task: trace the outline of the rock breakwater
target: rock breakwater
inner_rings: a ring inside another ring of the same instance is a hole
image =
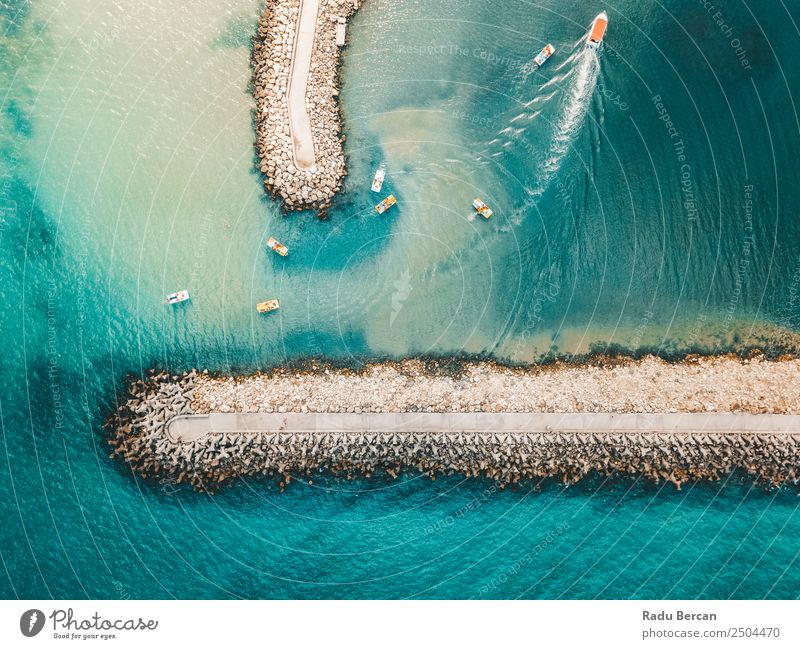
[[[487,362],[448,363],[417,360],[366,365],[361,371],[338,370],[320,365],[316,371],[302,372],[281,369],[245,377],[214,377],[199,374],[193,406],[197,412],[480,412],[726,412],[800,414],[800,360],[769,361],[759,357],[744,360],[736,357],[691,357],[673,364],[652,356],[636,361],[628,359],[602,359],[582,365],[563,363],[514,368]]]
[[[416,361],[370,365],[359,373],[320,366],[313,372],[280,371],[243,377],[214,377],[194,371],[177,377],[162,373],[130,383],[130,399],[107,421],[113,456],[123,460],[138,476],[210,489],[229,479],[240,477],[272,477],[284,486],[296,478],[308,479],[319,469],[346,477],[382,475],[392,477],[407,469],[429,475],[458,475],[493,479],[502,486],[545,478],[574,482],[588,475],[638,475],[675,484],[704,479],[717,480],[738,469],[767,485],[797,484],[800,459],[800,435],[793,433],[691,432],[581,433],[547,432],[535,433],[331,432],[211,433],[187,443],[173,442],[166,433],[167,422],[177,415],[208,412],[330,411],[330,398],[344,413],[378,407],[386,411],[408,409],[410,395],[416,394],[416,410],[497,412],[499,403],[518,411],[535,402],[549,412],[568,412],[582,406],[584,412],[699,412],[716,411],[794,414],[800,412],[800,362],[714,358],[671,364],[655,359],[615,362],[607,366],[572,366],[511,369],[489,363],[466,363],[457,372],[442,373],[440,368]]]
[[[296,150],[303,137],[303,133],[293,132],[289,96],[295,59],[303,54],[298,48],[298,26],[303,0],[266,0],[264,12],[260,18],[252,50],[253,90],[256,106],[255,122],[257,154],[266,189],[275,197],[281,199],[286,210],[315,209],[325,210],[340,187],[346,172],[338,97],[338,75],[340,50],[336,43],[336,29],[340,18],[348,19],[358,8],[357,0],[319,0],[309,71],[305,83],[305,104],[313,148],[313,160],[297,160]]]

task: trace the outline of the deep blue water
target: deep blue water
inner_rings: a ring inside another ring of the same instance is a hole
[[[7,597],[117,597],[794,598],[800,594],[797,495],[753,489],[742,477],[682,490],[620,479],[497,492],[490,483],[454,479],[342,482],[322,476],[281,493],[270,483],[242,483],[213,496],[138,481],[109,457],[100,423],[124,392],[124,377],[152,366],[251,371],[314,355],[351,363],[374,357],[464,353],[522,362],[616,346],[635,352],[725,351],[750,346],[796,353],[800,326],[800,246],[796,40],[800,13],[795,5],[726,3],[723,26],[698,2],[515,2],[370,0],[353,21],[342,90],[350,176],[326,223],[304,214],[283,218],[253,173],[247,39],[259,10],[256,0],[200,1],[188,8],[144,1],[131,7],[82,2],[5,2],[0,9],[0,293],[5,307],[0,312],[0,425],[3,453],[0,595]],[[379,162],[387,166],[386,188],[400,200],[391,217],[374,218],[368,180]],[[598,57],[584,53],[578,40],[601,7],[611,16],[606,46]],[[290,263],[265,255],[261,241],[269,232],[291,246]],[[252,303],[273,295],[281,297],[281,312],[267,321],[255,317]],[[163,294],[187,286],[194,297],[184,308],[164,309]],[[468,205],[478,195],[496,210],[491,221],[475,220]],[[529,61],[547,41],[557,46],[553,59],[537,72]]]

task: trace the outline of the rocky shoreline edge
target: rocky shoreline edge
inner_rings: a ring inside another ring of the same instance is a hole
[[[176,415],[216,412],[391,412],[411,410],[406,400],[416,394],[416,412],[571,412],[735,412],[797,414],[800,410],[800,361],[710,357],[670,363],[654,358],[618,360],[599,365],[510,368],[490,363],[464,363],[457,373],[420,361],[372,364],[357,372],[319,364],[312,371],[284,370],[238,377],[222,377],[194,371],[180,375],[150,372],[148,378],[130,381],[128,399],[106,422],[113,457],[123,461],[137,476],[163,483],[188,483],[197,489],[213,491],[219,484],[237,478],[272,478],[283,487],[296,479],[310,480],[319,471],[347,478],[381,476],[392,478],[407,470],[430,476],[455,475],[493,480],[501,487],[550,478],[571,484],[589,476],[640,476],[677,486],[699,480],[719,480],[738,470],[767,487],[799,484],[800,435],[787,433],[557,433],[291,433],[212,433],[188,443],[173,442],[166,433],[167,422]]]
[[[346,171],[343,147],[342,122],[338,103],[340,50],[336,43],[336,31],[339,18],[349,19],[359,7],[358,0],[320,0],[306,94],[306,104],[311,123],[316,164],[302,171],[295,166],[292,136],[289,119],[288,90],[301,0],[267,0],[252,43],[253,92],[255,107],[256,153],[265,188],[275,198],[280,198],[285,210],[319,209],[323,213],[341,187]]]

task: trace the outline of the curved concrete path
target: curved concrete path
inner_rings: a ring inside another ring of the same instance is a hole
[[[800,415],[712,413],[633,414],[594,413],[367,413],[359,414],[337,413],[213,413],[206,415],[183,415],[172,418],[167,424],[167,434],[173,442],[190,442],[210,433],[241,432],[255,434],[273,432],[346,432],[357,433],[374,432],[515,433],[556,432],[611,433],[638,432],[689,433],[693,432],[752,433],[800,433]]]
[[[306,105],[306,97],[319,5],[319,0],[301,0],[297,27],[295,34],[294,45],[287,96],[289,115],[290,132],[292,140],[295,166],[301,170],[306,170],[315,165],[315,157],[310,118]]]

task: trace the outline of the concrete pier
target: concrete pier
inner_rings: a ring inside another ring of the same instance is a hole
[[[315,156],[310,117],[306,105],[306,97],[319,5],[319,0],[301,0],[299,16],[290,71],[288,94],[289,118],[295,166],[301,170],[307,170],[314,166]]]
[[[618,413],[314,413],[213,413],[202,415],[179,415],[167,421],[166,432],[172,442],[181,443],[196,441],[212,433],[242,433],[253,434],[285,432],[290,433],[448,433],[452,434],[469,433],[671,433],[777,433],[800,434],[800,415],[725,413],[679,413],[657,414]]]

